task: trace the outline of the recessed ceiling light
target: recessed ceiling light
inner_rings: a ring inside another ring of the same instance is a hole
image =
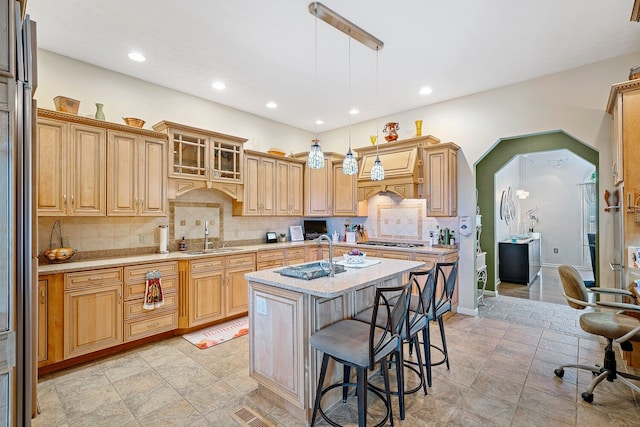
[[[217,90],[223,90],[227,87],[226,86],[223,82],[219,81],[215,81],[217,82],[212,83],[212,87]]]
[[[270,103],[269,101],[266,105],[267,108],[273,109],[277,108],[277,103],[276,103],[272,101]]]
[[[320,119],[316,120],[315,123],[316,125],[320,125],[324,124],[324,121]]]
[[[359,110],[355,108],[352,109],[348,112],[352,115],[354,115],[359,114]]]
[[[432,93],[432,89],[429,87],[425,87],[427,86],[423,87],[419,90],[419,94],[422,95],[427,95]]]
[[[129,58],[134,61],[138,62],[142,62],[146,60],[146,59],[141,53],[137,52],[130,52],[128,55]]]

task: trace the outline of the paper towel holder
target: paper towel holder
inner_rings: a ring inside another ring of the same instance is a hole
[[[168,225],[160,225],[159,228],[160,228],[159,249],[159,253],[164,254],[168,254],[169,252],[167,248],[168,242]]]

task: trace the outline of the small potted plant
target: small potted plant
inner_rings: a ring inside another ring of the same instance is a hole
[[[281,233],[280,232],[279,237],[280,242],[286,242],[286,233]]]

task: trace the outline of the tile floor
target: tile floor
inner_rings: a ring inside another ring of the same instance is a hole
[[[602,363],[602,343],[581,331],[577,323],[579,313],[567,306],[500,295],[486,299],[487,305],[480,308],[479,318],[457,314],[445,323],[451,362],[450,372],[443,366],[433,367],[434,380],[428,396],[419,393],[407,396],[407,418],[401,422],[397,417],[397,399],[393,397],[397,426],[640,426],[640,398],[622,384],[605,382],[596,389],[593,405],[585,402],[579,396],[591,380],[591,374],[567,369],[564,379],[555,378],[553,371],[559,363]],[[85,426],[239,426],[229,415],[245,405],[278,426],[299,426],[304,425],[258,396],[255,382],[248,375],[248,338],[244,337],[201,351],[179,336],[71,369],[40,378],[38,391],[41,413],[33,422],[36,427]],[[332,412],[339,421],[348,425],[346,419],[355,420],[355,397]],[[371,413],[377,413],[376,403],[372,403]],[[433,324],[431,337],[438,337]],[[619,366],[625,367],[619,356]]]

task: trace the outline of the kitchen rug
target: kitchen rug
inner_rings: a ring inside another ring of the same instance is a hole
[[[247,334],[249,330],[248,321],[248,317],[245,317],[209,327],[192,333],[184,334],[182,337],[200,349],[205,349]]]

